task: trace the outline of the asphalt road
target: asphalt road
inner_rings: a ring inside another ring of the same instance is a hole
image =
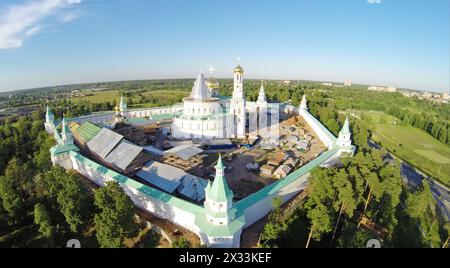
[[[431,191],[437,202],[439,208],[444,215],[446,215],[448,221],[450,218],[450,190],[446,187],[438,182],[435,181],[419,171],[414,167],[399,159],[401,163],[401,174],[403,179],[409,184],[414,187],[418,187],[422,184],[422,180],[425,179],[429,182]],[[379,149],[382,147],[373,141],[369,141],[368,143],[370,147]],[[393,158],[391,154],[388,153],[388,157]]]

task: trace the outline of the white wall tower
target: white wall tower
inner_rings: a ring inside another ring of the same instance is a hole
[[[54,122],[55,120],[54,115],[50,108],[47,106],[46,110],[46,114],[45,118],[46,118],[45,124],[45,128],[46,130],[49,134],[53,134],[54,130]]]
[[[307,102],[306,98],[306,94],[304,94],[300,104],[300,108],[299,106],[300,109],[308,110]]]
[[[126,117],[128,111],[127,104],[124,99],[122,95],[121,97],[119,106],[121,115],[123,118],[127,118]]]
[[[351,141],[351,133],[349,127],[349,122],[348,117],[347,117],[344,123],[343,127],[339,133],[338,139],[337,141],[337,145],[340,146],[344,147],[348,147],[352,146]]]
[[[226,225],[233,221],[235,216],[233,211],[231,209],[233,205],[233,193],[228,186],[225,176],[225,167],[223,164],[221,155],[218,160],[218,161],[215,167],[216,169],[216,173],[215,178],[213,183],[209,182],[205,190],[205,200],[204,205],[206,209],[206,213],[208,221],[214,225]]]

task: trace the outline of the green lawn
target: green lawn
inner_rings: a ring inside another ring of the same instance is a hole
[[[163,106],[168,106],[182,101],[183,98],[189,96],[189,92],[185,91],[177,90],[151,90],[141,93],[145,99],[145,103],[139,103],[142,97],[138,95],[134,95],[132,98],[134,104],[128,107],[135,108],[143,108]],[[112,102],[116,99],[117,103],[120,99],[120,95],[119,90],[109,90],[105,91],[97,91],[86,93],[87,94],[93,94],[88,96],[70,98],[71,101],[75,103],[82,101],[88,101],[92,103],[102,103],[107,101]],[[130,98],[126,98],[127,100]]]
[[[106,101],[110,101],[111,102],[115,99],[118,101],[120,97],[119,95],[119,91],[117,90],[110,90],[106,91],[96,91],[85,93],[88,94],[92,94],[91,96],[79,97],[70,98],[70,101],[77,103],[81,101],[81,100],[88,101],[94,103],[101,103]]]
[[[401,158],[436,178],[448,186],[450,185],[450,147],[440,142],[427,133],[419,129],[408,126],[394,125],[394,121],[398,121],[394,117],[373,112],[363,112],[366,117],[365,121],[373,131],[373,139],[384,147],[393,152]]]

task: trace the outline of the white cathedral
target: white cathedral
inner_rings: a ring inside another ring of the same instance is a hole
[[[233,93],[231,98],[219,96],[218,90],[219,86],[218,81],[211,76],[206,80],[203,74],[198,75],[189,97],[183,99],[183,109],[181,113],[175,116],[172,127],[172,136],[177,139],[196,139],[200,140],[222,138],[244,138],[246,135],[246,128],[247,114],[250,112],[262,111],[268,108],[263,84],[261,87],[257,102],[248,102],[245,100],[243,83],[244,81],[244,70],[239,64],[234,70],[234,78]]]

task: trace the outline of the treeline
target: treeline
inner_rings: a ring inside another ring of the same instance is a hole
[[[385,159],[385,151],[370,149],[365,151],[358,152],[353,158],[344,158],[342,167],[337,167],[330,169],[317,168],[312,171],[308,180],[309,184],[308,189],[309,193],[305,201],[292,211],[287,209],[284,213],[280,208],[280,202],[275,199],[273,212],[269,217],[269,221],[265,226],[260,238],[260,247],[328,247],[363,248],[370,239],[378,238],[384,247],[447,247],[450,230],[450,225],[445,223],[439,215],[436,204],[428,184],[424,180],[423,187],[416,190],[411,189],[404,185],[400,176],[399,164]]]

